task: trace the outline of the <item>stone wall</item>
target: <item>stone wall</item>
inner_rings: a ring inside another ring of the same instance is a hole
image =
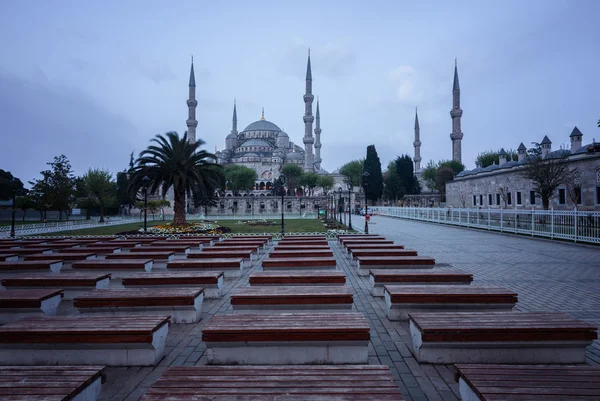
[[[446,184],[446,206],[456,207],[511,208],[543,209],[540,197],[532,195],[532,183],[520,175],[524,167],[521,165],[489,172],[482,172],[462,177],[457,177],[452,181]],[[578,170],[581,184],[581,201],[577,208],[581,210],[600,210],[600,153],[589,155],[575,155],[568,158],[569,168]],[[572,210],[575,206],[574,183],[563,183],[550,201],[550,208],[562,210]]]

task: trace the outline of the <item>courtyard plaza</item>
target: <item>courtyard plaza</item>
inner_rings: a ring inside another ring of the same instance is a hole
[[[436,268],[458,268],[474,275],[473,284],[496,284],[518,292],[519,300],[515,309],[522,311],[562,311],[600,326],[600,249],[591,246],[553,241],[383,217],[373,216],[369,228],[370,233],[380,234],[408,248],[418,250],[419,254],[433,257],[437,260]],[[355,309],[366,316],[370,325],[369,363],[389,366],[401,391],[407,400],[460,400],[453,365],[419,364],[410,352],[410,338],[406,323],[388,321],[383,299],[371,296],[368,276],[360,276],[338,242],[329,241],[339,265],[347,276],[347,281],[353,292]],[[172,324],[168,335],[164,359],[156,367],[110,367],[105,369],[107,379],[99,399],[115,401],[121,400],[132,401],[139,400],[160,376],[171,366],[192,366],[207,365],[206,346],[201,340],[202,327],[214,314],[231,314],[230,294],[235,288],[248,285],[248,275],[257,270],[260,262],[266,255],[262,254],[240,278],[226,280],[221,299],[204,299],[202,321],[195,324]],[[596,340],[587,350],[587,364],[600,366],[600,343]],[[71,302],[63,302],[59,314],[77,314]],[[362,228],[365,220],[356,216],[356,224]]]

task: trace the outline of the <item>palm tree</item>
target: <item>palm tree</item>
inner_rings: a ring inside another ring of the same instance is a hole
[[[199,139],[193,144],[188,142],[187,132],[181,137],[175,132],[169,132],[164,135],[159,134],[150,141],[156,144],[151,145],[145,150],[141,152],[137,160],[132,177],[131,188],[137,194],[144,184],[143,177],[149,177],[148,188],[149,193],[155,193],[160,189],[162,198],[164,198],[169,188],[173,187],[174,199],[174,214],[173,225],[179,226],[186,224],[185,206],[186,194],[190,197],[194,194],[201,196],[206,196],[224,181],[222,167],[216,163],[216,156],[204,150],[198,150],[205,142]]]
[[[89,200],[97,202],[100,208],[100,218],[99,222],[104,222],[104,210],[106,205],[114,199],[114,182],[113,184],[111,173],[105,170],[99,169],[91,169],[91,167],[83,177],[84,190]]]

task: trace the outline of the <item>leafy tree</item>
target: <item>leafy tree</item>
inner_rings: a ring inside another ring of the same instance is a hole
[[[443,161],[440,161],[438,165],[438,169],[442,167],[448,167],[453,171],[453,175],[455,176],[459,173],[465,170],[465,166],[460,162],[456,160],[447,160]]]
[[[245,191],[247,192],[252,190],[258,177],[256,171],[252,169],[245,166],[237,165],[227,165],[224,170],[224,174],[225,180],[229,182],[227,188],[233,191],[234,194],[236,194],[240,191]]]
[[[307,188],[308,189],[308,193],[310,196],[314,195],[314,190],[318,185],[320,175],[314,172],[304,172],[300,178],[299,183],[302,186]]]
[[[368,176],[363,176],[362,186],[366,188],[366,198],[372,200],[373,202],[381,198],[383,191],[383,178],[381,166],[381,163],[374,145],[369,145],[367,148],[367,154],[364,163],[364,172],[368,172]]]
[[[114,184],[112,181],[112,175],[108,171],[100,169],[92,169],[90,168],[83,178],[85,189],[88,193],[88,196],[96,201],[100,209],[100,218],[99,222],[104,222],[104,214],[105,208],[110,202],[114,202]]]
[[[28,195],[24,195],[22,196],[18,196],[16,199],[16,208],[17,208],[23,211],[22,221],[25,221],[27,211],[35,209],[37,204],[36,204],[35,200]]]
[[[534,147],[528,150],[528,155],[524,167],[520,172],[523,178],[530,180],[532,183],[532,188],[535,192],[541,198],[544,209],[548,211],[550,199],[554,196],[555,192],[560,185],[572,181],[575,171],[569,169],[566,159],[569,155],[565,153],[563,156],[543,157],[540,144],[534,142]]]
[[[29,184],[32,185],[29,195],[34,201],[36,205],[34,209],[40,213],[41,219],[45,220],[47,211],[51,209],[50,199],[51,195],[50,180],[51,170],[46,170],[41,172],[42,175],[42,179],[34,179],[34,181],[29,181]]]
[[[393,200],[395,202],[404,195],[402,182],[398,174],[395,161],[392,161],[388,164],[384,179],[384,197],[389,200]]]
[[[20,179],[13,176],[10,172],[6,171],[0,169],[0,200],[12,200],[14,196],[18,195],[19,193],[23,191],[23,184]]]
[[[400,194],[400,198],[406,194],[413,194],[420,193],[420,185],[417,178],[414,174],[414,166],[412,158],[406,154],[398,157],[394,160],[397,174],[401,182],[403,192],[404,193]]]
[[[90,192],[87,186],[86,182],[85,177],[77,177],[75,180],[75,190],[74,192],[75,202],[78,208],[84,209],[86,212],[86,220],[89,220],[91,217],[92,210],[98,206],[97,200]]]
[[[335,183],[334,179],[332,176],[326,175],[319,175],[318,181],[317,182],[317,186],[320,187],[325,195],[332,189]]]
[[[178,226],[186,225],[186,216],[185,211],[186,195],[191,196],[194,192],[201,196],[210,196],[209,192],[223,182],[223,168],[216,163],[216,156],[199,148],[206,143],[199,138],[195,143],[188,143],[187,132],[181,137],[175,132],[169,132],[164,135],[159,134],[150,142],[154,143],[141,153],[136,161],[132,178],[131,189],[133,193],[137,193],[144,185],[143,177],[147,176],[150,180],[148,184],[150,193],[156,193],[160,190],[162,199],[173,186],[174,200],[174,214],[173,225]]]
[[[36,179],[30,183],[33,187],[34,196],[44,205],[39,204],[44,213],[50,208],[59,211],[59,220],[62,220],[62,214],[70,209],[75,189],[75,178],[72,171],[71,165],[65,155],[61,155],[54,158],[52,162],[46,163],[52,168],[41,172],[43,179]]]
[[[289,164],[285,163],[281,170],[282,174],[286,176],[286,182],[288,189],[288,193],[293,195],[300,179],[304,173],[302,168],[298,165],[294,164]]]
[[[364,169],[364,159],[360,159],[349,162],[344,165],[339,169],[339,173],[352,183],[353,186],[360,186],[362,181],[362,176]]]
[[[432,161],[430,161],[421,173],[421,176],[424,181],[426,186],[432,191],[438,190],[436,179],[436,175],[438,166]]]
[[[131,210],[135,203],[135,198],[129,190],[131,183],[131,174],[127,171],[117,172],[116,179],[116,201],[119,206],[127,207],[128,211],[127,213],[130,214]]]
[[[452,168],[446,165],[441,167],[437,169],[436,174],[436,184],[440,191],[445,200],[446,188],[446,183],[453,180],[454,176],[454,172],[453,172]]]
[[[478,154],[476,161],[476,165],[482,168],[484,168],[494,164],[499,164],[499,156],[500,150],[497,151],[489,150]],[[509,149],[505,151],[506,155],[506,161],[518,161],[518,156],[517,152],[513,149]]]

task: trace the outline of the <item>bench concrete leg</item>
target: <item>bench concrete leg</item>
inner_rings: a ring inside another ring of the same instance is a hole
[[[208,364],[219,365],[237,364],[242,365],[290,365],[313,364],[368,364],[368,342],[364,341],[322,343],[303,342],[293,343],[207,343],[207,352]]]
[[[413,355],[421,363],[447,364],[462,363],[499,364],[568,364],[585,363],[585,347],[590,345],[592,341],[569,341],[525,342],[521,341],[505,342],[467,342],[455,343],[451,342],[423,343],[421,337],[421,333],[411,319],[410,328]]]
[[[476,395],[476,394],[471,388],[464,380],[462,377],[459,380],[459,391],[461,396],[461,400],[464,401],[482,401],[480,397]]]
[[[53,273],[58,273],[60,272],[62,267],[63,267],[63,262],[54,262],[56,263],[51,263],[49,267],[50,267],[50,271]]]
[[[0,360],[2,365],[92,365],[117,366],[156,366],[164,356],[165,342],[169,328],[169,324],[164,324],[154,332],[151,343],[90,344],[82,343],[58,344],[21,344],[17,343],[5,344],[0,344]]]
[[[97,401],[101,392],[102,384],[102,378],[98,378],[81,390],[71,401]]]
[[[138,315],[145,316],[151,315],[160,316],[171,315],[171,322],[175,323],[190,324],[199,322],[201,319],[201,312],[203,299],[203,295],[199,295],[194,301],[194,305],[185,306],[145,307],[111,307],[89,308],[77,308],[82,315],[93,315],[97,314],[104,315],[113,315],[117,316],[121,315],[134,316]]]
[[[0,309],[0,324],[4,324],[33,316],[56,316],[57,309],[61,301],[61,295],[56,295],[52,297],[41,301],[39,308],[4,308]]]

